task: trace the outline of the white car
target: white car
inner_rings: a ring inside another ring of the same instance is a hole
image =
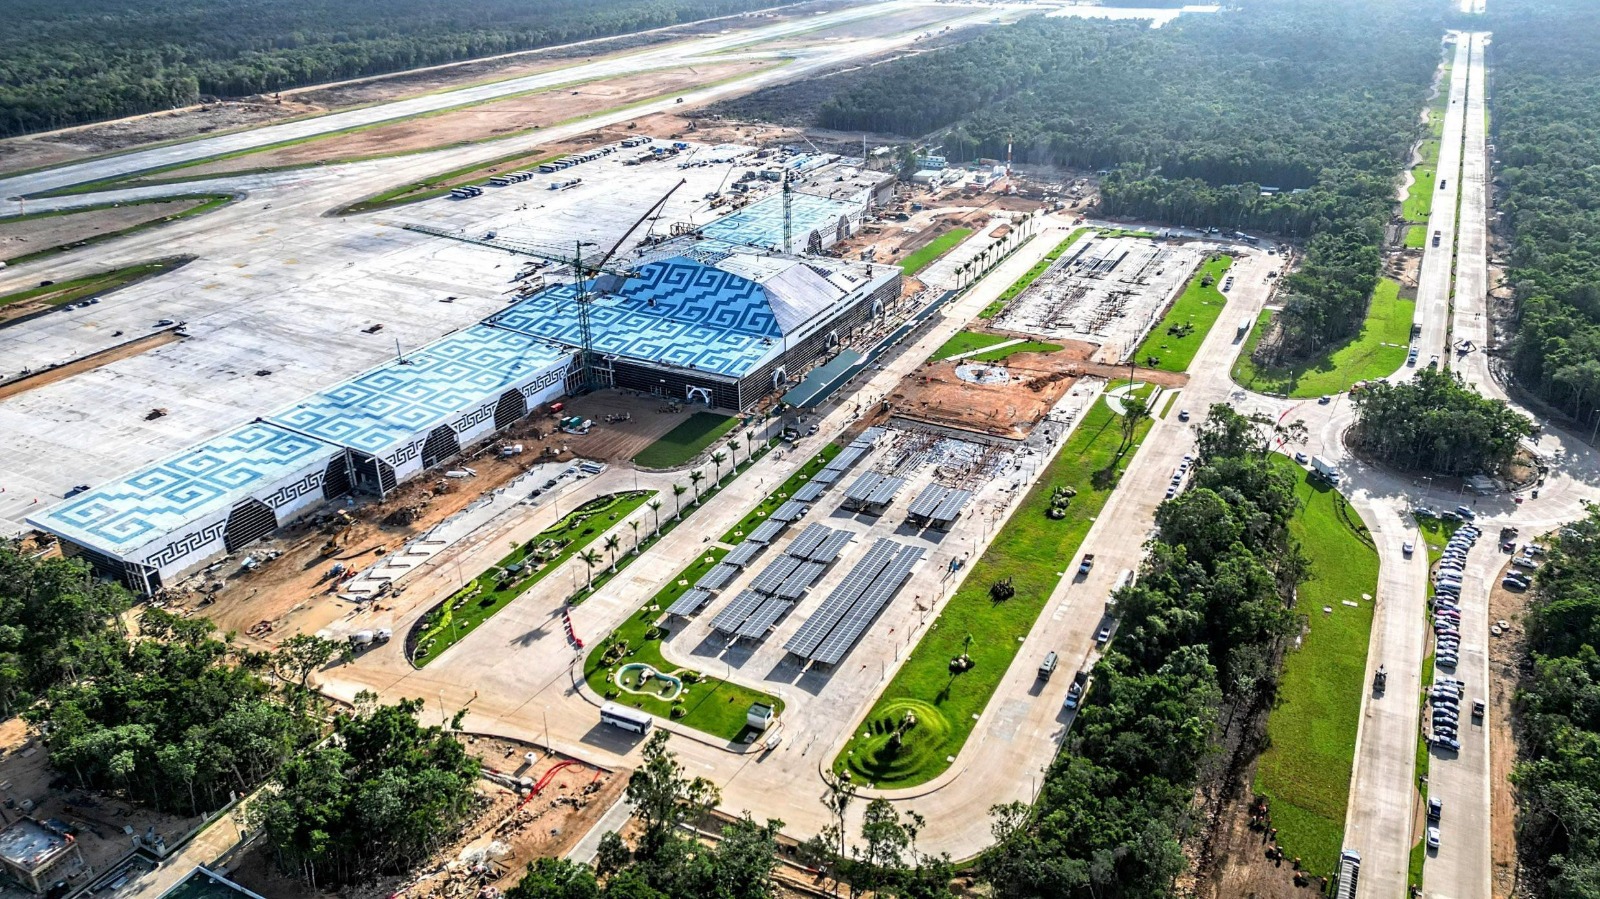
[[[1440,832],[1438,827],[1428,827],[1426,834],[1427,846],[1431,849],[1437,850],[1440,846]]]
[[[1415,543],[1409,540],[1404,542],[1402,548],[1403,554],[1407,557],[1411,557],[1415,550]]]

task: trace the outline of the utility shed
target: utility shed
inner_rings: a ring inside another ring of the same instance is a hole
[[[8,876],[27,889],[37,894],[45,894],[58,882],[62,882],[81,873],[86,867],[74,837],[56,830],[30,817],[22,817],[0,832],[0,864]]]

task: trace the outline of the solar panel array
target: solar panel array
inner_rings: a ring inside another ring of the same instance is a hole
[[[923,519],[929,523],[947,523],[956,519],[972,495],[971,491],[943,486],[938,484],[929,484],[910,505],[908,513],[911,517]]]
[[[887,505],[907,482],[902,478],[885,475],[875,471],[867,471],[857,478],[847,490],[844,505],[856,508]]]
[[[880,538],[856,564],[838,586],[786,644],[786,649],[804,658],[815,659],[820,648],[842,621],[857,615],[858,606],[865,620],[869,622],[899,587],[904,578],[903,574],[867,612],[868,603],[861,601],[870,595],[876,598],[878,594],[873,593],[882,578],[892,562],[900,556],[909,554],[905,571],[921,556],[923,550],[909,547],[886,538]]]
[[[698,580],[695,586],[707,590],[719,590],[736,577],[740,571],[737,567],[720,562]]]
[[[813,480],[800,487],[793,495],[793,500],[810,503],[818,500],[825,492],[829,484]]]
[[[831,484],[842,478],[847,471],[869,451],[871,445],[863,445],[858,442],[850,445],[845,448],[819,472],[811,480],[827,485]]]
[[[807,558],[812,551],[822,544],[827,537],[834,533],[834,529],[821,524],[811,524],[794,539],[785,551],[786,554],[802,559]]]
[[[731,551],[723,559],[724,563],[734,565],[742,569],[748,567],[761,552],[766,548],[765,544],[752,541],[746,541]]]
[[[831,666],[842,660],[909,577],[911,569],[924,554],[921,547],[902,547],[880,576],[875,579],[862,597],[854,604],[838,626],[831,631],[811,657],[814,662]]]
[[[805,561],[799,563],[796,567],[783,581],[775,591],[775,595],[791,601],[799,599],[804,593],[821,575],[827,567],[824,563]]]
[[[668,614],[683,617],[687,617],[700,611],[712,598],[711,591],[696,587],[687,591],[674,602],[667,610]]]
[[[787,526],[787,521],[768,520],[759,525],[747,535],[746,542],[750,542],[762,544],[769,544],[778,537]]]
[[[738,593],[729,604],[712,619],[712,628],[732,635],[768,597],[749,588]]]
[[[793,500],[788,500],[781,505],[768,517],[772,520],[783,522],[792,522],[797,520],[805,514],[808,508],[806,504]]]
[[[767,632],[789,609],[793,603],[789,601],[775,596],[767,598],[734,632],[737,637],[760,640]]]
[[[791,556],[785,555],[776,558],[751,581],[751,588],[765,594],[775,593],[780,585],[795,571],[802,561]]]
[[[819,546],[807,555],[808,560],[830,564],[835,561],[842,550],[847,545],[855,538],[853,533],[843,530],[834,530]]]

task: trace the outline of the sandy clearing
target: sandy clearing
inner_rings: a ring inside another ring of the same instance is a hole
[[[207,202],[201,198],[176,200],[101,208],[61,215],[29,219],[0,219],[0,260],[5,260],[130,228],[190,209]]]

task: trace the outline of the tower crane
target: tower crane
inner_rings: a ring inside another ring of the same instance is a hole
[[[580,362],[581,389],[585,392],[599,387],[594,368],[594,354],[590,307],[595,297],[594,282],[599,274],[608,274],[623,280],[637,276],[637,271],[629,266],[612,264],[613,257],[639,226],[656,214],[676,191],[687,182],[682,179],[653,203],[604,254],[584,254],[585,249],[600,246],[592,241],[576,240],[570,245],[503,238],[491,231],[481,237],[416,223],[405,223],[400,226],[406,230],[565,265],[573,271],[581,339]]]

